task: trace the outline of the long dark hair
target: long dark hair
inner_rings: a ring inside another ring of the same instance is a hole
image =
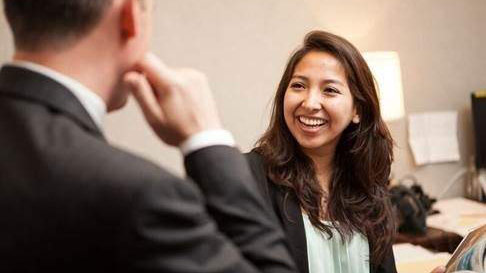
[[[255,151],[263,156],[268,176],[272,182],[287,190],[287,194],[293,192],[314,226],[332,236],[331,228],[322,222],[322,200],[327,197],[326,219],[331,221],[344,240],[349,239],[353,232],[358,232],[366,236],[370,245],[370,259],[372,265],[380,265],[392,243],[395,230],[391,206],[389,201],[387,187],[389,183],[390,166],[393,160],[393,140],[380,114],[379,102],[373,77],[365,61],[357,49],[349,42],[341,37],[322,31],[312,31],[306,35],[303,45],[293,53],[288,62],[275,96],[270,124],[263,136],[257,142]],[[296,66],[306,54],[313,51],[326,52],[338,59],[345,70],[346,77],[360,120],[359,124],[351,124],[344,130],[336,148],[328,196],[326,197],[317,180],[313,161],[302,152],[299,145],[287,127],[283,110],[284,96]]]

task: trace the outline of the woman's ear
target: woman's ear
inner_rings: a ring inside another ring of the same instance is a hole
[[[358,109],[357,105],[355,105],[353,111],[353,116],[352,121],[354,124],[358,124],[360,122],[360,118]]]

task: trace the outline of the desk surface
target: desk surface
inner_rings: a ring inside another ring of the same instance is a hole
[[[450,199],[438,200],[432,207],[441,213],[434,215],[432,215],[427,218],[427,226],[436,228],[455,233],[464,237],[468,232],[482,225],[486,224],[486,204],[463,198],[454,198]]]
[[[409,243],[414,245],[418,245],[430,250],[438,252],[445,252],[452,253],[460,243],[463,237],[455,233],[445,231],[440,229],[428,227],[426,233],[422,235],[412,235],[408,234],[398,233],[395,239],[395,244],[405,243]]]
[[[452,253],[461,241],[463,237],[472,229],[486,223],[486,204],[481,203],[463,198],[454,198],[452,199],[440,200],[434,204],[433,208],[439,210],[439,214],[434,215],[427,217],[427,232],[423,235],[398,234],[395,240],[394,250],[396,259],[397,269],[399,273],[430,273],[435,267],[446,264]],[[426,251],[430,251],[427,255],[417,250]]]
[[[396,265],[398,273],[429,273],[438,266],[445,265],[452,255],[448,253],[435,253],[420,246],[417,246],[406,243],[407,244],[397,244],[393,246],[393,248],[396,260]]]

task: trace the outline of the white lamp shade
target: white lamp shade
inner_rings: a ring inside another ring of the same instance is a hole
[[[365,52],[363,55],[374,77],[377,84],[379,98],[382,118],[386,121],[396,120],[402,118],[405,114],[403,98],[403,92],[401,75],[400,62],[398,53],[389,51],[391,52]]]

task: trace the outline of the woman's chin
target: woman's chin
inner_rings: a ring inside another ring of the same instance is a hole
[[[316,153],[327,153],[331,151],[332,153],[334,150],[336,145],[335,141],[324,139],[315,139],[309,140],[305,139],[301,139],[297,141],[300,147],[305,153],[310,152],[315,154]]]
[[[313,150],[317,150],[322,149],[323,146],[325,146],[325,143],[321,142],[311,141],[302,141],[298,142],[300,147],[304,150],[308,150],[312,151]]]

